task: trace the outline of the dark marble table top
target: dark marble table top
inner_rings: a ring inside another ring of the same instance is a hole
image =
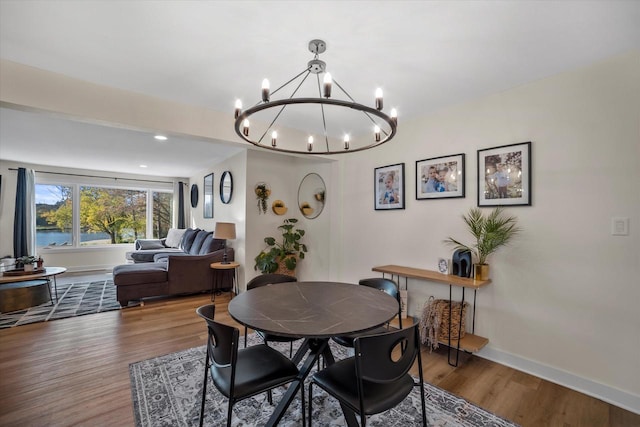
[[[237,321],[251,328],[283,336],[314,338],[322,338],[364,331],[383,324],[392,319],[398,312],[397,300],[385,293],[373,288],[351,284],[331,282],[291,282],[275,284],[253,289],[236,296],[228,305],[229,314]]]

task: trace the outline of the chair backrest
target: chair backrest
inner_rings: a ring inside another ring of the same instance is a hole
[[[292,282],[296,282],[298,278],[291,276],[286,275],[282,274],[273,273],[269,274],[263,274],[252,279],[247,283],[246,288],[247,291],[256,288],[264,286],[271,284],[279,283]]]
[[[368,335],[357,337],[354,341],[356,364],[356,373],[359,378],[368,381],[380,383],[387,383],[397,381],[409,372],[420,350],[419,323],[414,322],[411,326],[407,328],[374,335]]]
[[[199,307],[196,311],[198,315],[204,319],[207,324],[208,332],[207,350],[212,359],[213,363],[220,368],[229,367],[235,364],[237,354],[239,338],[239,331],[237,328],[219,323],[214,320],[215,306],[212,304]]]
[[[398,312],[399,324],[400,328],[402,328],[401,300],[398,286],[393,280],[385,278],[376,278],[361,279],[358,285],[366,286],[381,290],[396,299],[398,303]]]

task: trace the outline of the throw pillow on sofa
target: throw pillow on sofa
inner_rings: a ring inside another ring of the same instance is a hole
[[[180,243],[179,248],[183,250],[184,252],[188,253],[198,232],[201,230],[197,228],[195,229],[191,229],[191,228],[186,230]]]
[[[168,231],[167,236],[165,240],[165,246],[172,248],[178,248],[186,229],[182,229],[170,228]]]
[[[165,248],[165,247],[160,240],[154,239],[138,239],[135,243],[135,249],[138,250],[146,250],[161,249]]]

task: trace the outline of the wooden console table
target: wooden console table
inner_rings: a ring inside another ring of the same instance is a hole
[[[476,279],[444,274],[435,271],[395,265],[386,265],[371,268],[373,271],[380,272],[384,274],[390,274],[392,279],[397,276],[399,285],[400,277],[405,277],[405,288],[408,288],[408,278],[411,278],[433,282],[447,284],[449,285],[449,301],[452,302],[452,290],[453,286],[462,288],[462,297],[461,301],[464,305],[465,297],[465,289],[469,288],[474,290],[472,322],[472,329],[471,333],[467,333],[459,340],[451,339],[451,330],[447,341],[439,341],[439,343],[448,346],[448,361],[451,366],[458,366],[459,354],[460,350],[470,353],[477,352],[487,344],[489,340],[481,336],[475,335],[475,317],[476,297],[478,289],[491,283],[491,280],[474,280]],[[456,349],[455,363],[452,363],[451,352],[452,347]],[[450,305],[450,316],[451,314],[451,303]]]

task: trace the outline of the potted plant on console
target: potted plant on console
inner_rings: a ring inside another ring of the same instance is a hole
[[[486,262],[488,256],[493,253],[502,246],[507,244],[513,237],[521,231],[517,224],[517,219],[513,216],[504,216],[503,208],[497,207],[485,216],[479,208],[471,208],[468,213],[462,216],[469,230],[475,239],[475,244],[471,245],[466,245],[451,237],[447,238],[444,242],[454,246],[455,248],[470,251],[473,255],[476,262],[474,266],[475,280],[489,280],[489,266]]]
[[[296,227],[298,220],[294,218],[284,220],[283,224],[277,228],[282,231],[282,238],[281,242],[277,241],[274,237],[265,237],[266,248],[255,257],[255,264],[254,269],[259,270],[264,274],[277,272],[285,274],[294,275],[298,259],[304,259],[307,248],[305,244],[300,241],[305,234],[305,231]]]

